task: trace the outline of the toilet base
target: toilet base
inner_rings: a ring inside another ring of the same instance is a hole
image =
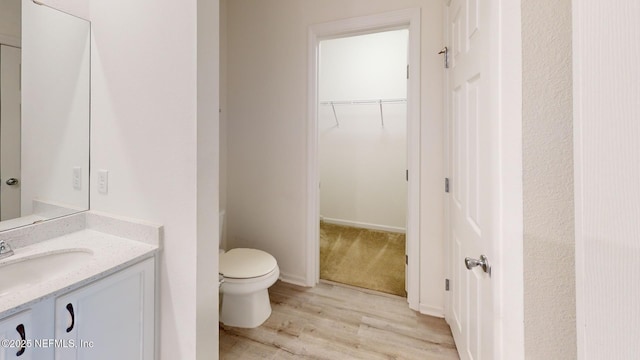
[[[268,290],[264,289],[250,294],[237,295],[225,293],[220,293],[221,297],[220,322],[227,326],[243,328],[254,328],[259,326],[267,320],[271,314],[271,307],[269,299]]]

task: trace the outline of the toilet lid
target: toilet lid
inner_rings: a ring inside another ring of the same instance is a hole
[[[277,262],[273,256],[261,250],[244,248],[237,248],[220,255],[219,266],[219,271],[227,278],[236,278],[238,279],[259,277],[267,274],[274,270],[277,266]]]

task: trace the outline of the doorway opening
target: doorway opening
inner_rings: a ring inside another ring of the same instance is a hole
[[[399,175],[406,185],[406,244],[405,263],[407,300],[411,309],[416,310],[420,308],[420,174],[420,35],[420,9],[407,9],[382,14],[348,19],[314,25],[309,28],[308,111],[307,193],[306,274],[305,282],[307,286],[315,286],[320,280],[320,238],[321,194],[319,140],[321,135],[320,118],[327,110],[334,127],[346,115],[348,111],[363,111],[370,106],[369,124],[375,127],[378,132],[386,119],[386,111],[393,111],[390,107],[406,106],[406,167]],[[321,52],[320,43],[325,40],[346,38],[355,36],[391,32],[395,30],[405,30],[408,38],[406,61],[403,70],[406,86],[406,103],[394,104],[390,101],[384,104],[379,100],[395,100],[389,95],[373,95],[367,94],[361,99],[343,98],[343,101],[362,100],[371,101],[376,99],[377,104],[347,105],[337,105],[338,99],[320,98],[320,89],[319,84]],[[320,103],[334,101],[333,106]],[[328,219],[331,215],[321,214]],[[327,185],[323,184],[323,191]]]
[[[320,279],[331,281],[406,297],[405,243],[407,204],[407,95],[408,29],[397,29],[320,41],[318,81],[318,145],[320,184]]]
[[[21,178],[21,79],[20,73],[21,69],[21,48],[0,43],[0,222],[21,217],[21,188],[19,182]]]

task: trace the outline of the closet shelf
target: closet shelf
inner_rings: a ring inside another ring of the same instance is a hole
[[[394,103],[406,103],[407,99],[405,98],[398,98],[394,99],[383,99],[361,100],[335,101],[321,101],[320,104],[323,105],[357,105],[372,104],[376,104],[383,103],[381,104]]]
[[[368,105],[375,104],[379,105],[380,113],[381,126],[384,127],[383,104],[389,104],[406,103],[408,99],[404,98],[398,98],[394,99],[382,99],[362,100],[340,101],[321,101],[319,105],[330,105],[332,108],[337,127],[341,127],[335,109],[335,105]]]

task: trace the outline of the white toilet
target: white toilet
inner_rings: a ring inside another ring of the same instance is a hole
[[[220,322],[228,326],[244,328],[254,328],[259,326],[267,320],[271,313],[271,308],[267,289],[276,282],[279,276],[279,269],[275,257],[261,250],[244,248],[236,248],[226,252],[220,251],[219,271],[223,276],[223,282],[220,288]],[[224,215],[220,213],[221,227]]]

